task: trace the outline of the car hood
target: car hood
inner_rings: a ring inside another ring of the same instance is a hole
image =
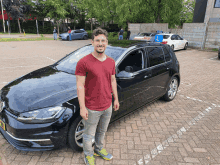
[[[9,110],[15,113],[27,112],[32,110],[44,108],[52,106],[57,106],[73,98],[77,97],[76,80],[75,75],[70,74],[62,72],[52,68],[53,67],[47,66],[49,67],[42,68],[19,78],[11,82],[4,87],[2,89],[1,99],[4,101]]]

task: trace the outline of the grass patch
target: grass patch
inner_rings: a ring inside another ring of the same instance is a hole
[[[145,42],[143,41],[127,40],[123,40],[109,39],[108,42],[109,45],[113,46],[126,47],[132,44],[139,43],[146,43],[146,40]]]
[[[219,49],[216,48],[212,49],[212,51],[219,51],[217,50]]]
[[[17,41],[34,41],[49,40],[55,40],[53,38],[49,38],[41,37],[42,38],[39,37],[37,38],[0,38],[0,42],[4,42]]]

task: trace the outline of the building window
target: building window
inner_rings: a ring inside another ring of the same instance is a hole
[[[214,8],[220,8],[220,0],[215,0]]]

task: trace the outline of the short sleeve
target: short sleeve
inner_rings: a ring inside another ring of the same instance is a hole
[[[85,63],[82,59],[80,60],[79,60],[76,66],[75,75],[84,76],[86,76],[86,68]]]
[[[113,66],[112,75],[115,75],[116,74],[115,69],[115,61],[113,61]]]

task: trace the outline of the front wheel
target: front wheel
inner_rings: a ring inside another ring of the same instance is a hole
[[[187,42],[184,47],[184,50],[187,50],[188,44]]]
[[[84,35],[83,40],[87,40],[88,38],[89,37],[85,36]]]
[[[80,116],[78,117],[77,117],[71,125],[68,133],[68,142],[71,148],[72,149],[76,151],[83,151],[83,137],[82,137],[84,130],[84,125],[82,121],[82,117]]]
[[[175,97],[177,93],[178,87],[178,83],[179,83],[177,78],[176,77],[172,77],[172,78],[169,84],[167,91],[164,96],[165,97],[163,97],[165,101],[172,101]]]
[[[85,128],[82,117],[80,116],[78,116],[71,125],[68,133],[68,144],[70,145],[71,149],[75,150],[76,151],[83,151],[83,135]],[[93,138],[92,143],[93,146],[95,144],[95,140]]]

